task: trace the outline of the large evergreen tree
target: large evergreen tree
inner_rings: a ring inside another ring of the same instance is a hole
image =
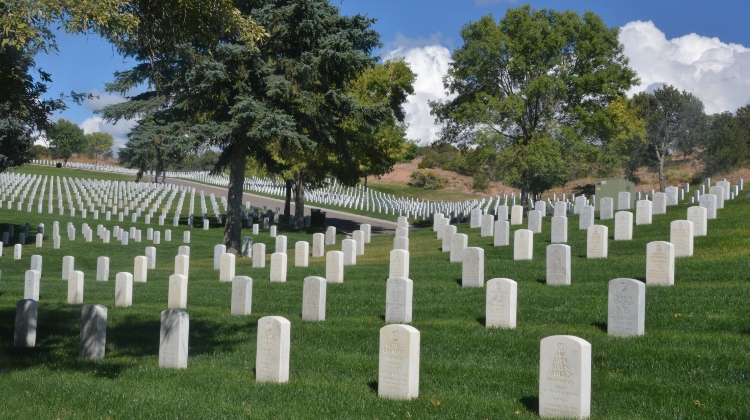
[[[111,91],[126,92],[135,86],[159,79],[159,87],[134,96],[127,102],[105,108],[103,112],[106,119],[132,118],[148,114],[161,121],[182,122],[189,126],[189,135],[202,142],[223,149],[218,166],[229,167],[228,208],[224,239],[228,252],[238,252],[240,248],[242,188],[247,157],[252,156],[295,182],[295,224],[301,228],[303,222],[304,188],[308,183],[319,181],[330,171],[352,161],[351,145],[347,140],[343,119],[356,120],[362,129],[375,129],[389,109],[384,105],[361,104],[349,93],[350,83],[360,72],[375,65],[370,53],[378,44],[378,34],[369,28],[373,21],[359,15],[351,17],[341,16],[338,9],[325,0],[298,1],[275,0],[266,2],[247,2],[245,11],[256,22],[267,28],[268,38],[256,45],[250,45],[231,35],[208,49],[200,45],[184,45],[173,54],[162,58],[155,63],[143,62],[130,71],[117,74],[115,82],[107,86]]]

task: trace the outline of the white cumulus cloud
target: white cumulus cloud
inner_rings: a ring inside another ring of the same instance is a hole
[[[447,48],[441,45],[435,45],[415,46],[405,38],[400,38],[404,46],[396,47],[384,56],[388,58],[403,57],[417,76],[414,86],[415,93],[409,97],[404,106],[408,127],[407,132],[407,138],[414,140],[423,145],[428,144],[438,139],[440,127],[435,124],[434,118],[430,113],[429,100],[443,100],[447,99],[442,80],[448,69],[451,59],[451,53]]]
[[[86,119],[79,125],[87,135],[94,132],[102,132],[109,133],[114,138],[113,152],[116,154],[119,148],[123,147],[127,140],[127,135],[130,131],[138,122],[134,120],[121,120],[116,123],[109,123],[97,116],[93,116]]]
[[[624,46],[624,54],[629,57],[631,66],[638,74],[642,84],[631,89],[630,94],[653,90],[665,84],[693,93],[701,99],[708,114],[726,111],[734,112],[738,108],[750,104],[750,80],[747,76],[750,72],[750,49],[739,44],[725,43],[717,38],[711,38],[695,34],[669,39],[652,22],[635,21],[627,24],[621,28],[620,41]]]

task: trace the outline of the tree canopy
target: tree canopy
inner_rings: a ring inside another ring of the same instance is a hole
[[[657,89],[652,93],[643,92],[635,95],[633,99],[638,107],[640,115],[646,123],[648,144],[656,157],[658,164],[660,190],[664,191],[666,185],[664,166],[669,157],[678,150],[689,154],[695,146],[706,133],[706,119],[703,109],[703,103],[694,95],[686,91],[680,91],[673,86],[669,85]]]
[[[524,202],[528,193],[539,193],[568,179],[566,167],[592,155],[593,148],[582,142],[595,122],[595,116],[637,82],[635,72],[628,67],[628,61],[618,40],[618,28],[608,28],[596,14],[587,11],[581,16],[572,11],[534,10],[529,5],[507,10],[506,15],[497,23],[490,14],[464,26],[461,33],[465,44],[453,52],[453,61],[444,80],[444,86],[453,99],[431,104],[433,114],[444,127],[441,134],[442,140],[459,143],[489,144],[499,152],[497,172],[506,184],[521,188]]]
[[[62,158],[66,167],[68,159],[74,154],[84,152],[86,145],[86,139],[83,130],[77,124],[65,119],[59,119],[57,122],[53,123],[47,128],[46,135],[50,146],[49,148],[54,158]]]
[[[86,146],[85,148],[87,153],[94,156],[96,160],[109,153],[111,154],[111,149],[114,143],[114,140],[111,134],[102,132],[96,132],[85,135],[86,142]]]

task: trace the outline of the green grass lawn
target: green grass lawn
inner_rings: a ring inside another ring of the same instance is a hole
[[[131,227],[131,223],[52,215],[0,209],[0,233],[10,225],[46,223],[45,247],[24,246],[22,260],[12,260],[12,247],[5,247],[0,263],[2,290],[0,297],[0,418],[431,418],[537,418],[539,341],[550,335],[567,334],[579,336],[592,344],[592,418],[750,418],[750,223],[750,201],[742,194],[708,223],[708,236],[695,238],[695,256],[677,259],[674,287],[646,287],[646,336],[619,339],[606,334],[608,281],[619,276],[644,280],[646,243],[669,238],[669,221],[686,218],[687,204],[668,208],[667,215],[656,215],[652,226],[634,226],[634,240],[613,242],[614,221],[596,221],[609,227],[609,259],[585,259],[585,231],[578,231],[578,216],[569,217],[569,244],[572,248],[572,286],[560,287],[545,286],[545,249],[550,240],[550,219],[544,219],[543,233],[535,235],[533,261],[513,261],[513,247],[492,247],[492,238],[481,238],[478,230],[461,223],[458,232],[469,234],[469,245],[485,248],[485,278],[508,277],[518,282],[518,326],[515,330],[487,329],[483,325],[485,290],[460,288],[461,264],[450,262],[429,227],[410,231],[410,276],[414,282],[413,326],[421,332],[420,397],[410,401],[391,401],[377,397],[379,329],[384,326],[385,284],[393,235],[375,236],[354,267],[346,267],[344,284],[328,284],[326,322],[301,322],[303,278],[326,275],[324,258],[311,259],[308,268],[294,268],[293,247],[296,240],[311,240],[313,231],[290,232],[280,225],[280,233],[287,234],[290,251],[287,283],[270,283],[268,260],[264,269],[252,269],[250,260],[238,258],[236,273],[254,278],[252,316],[230,316],[231,283],[220,283],[213,267],[213,246],[222,241],[223,229],[215,225],[208,231],[192,229],[187,311],[190,315],[189,360],[185,370],[159,369],[158,356],[160,312],[167,309],[167,283],[185,227],[134,224],[139,228],[172,229],[173,240],[157,245],[157,269],[149,271],[149,282],[134,284],[132,308],[114,307],[115,273],[133,270],[133,259],[152,243],[108,244],[84,242],[79,228],[84,220],[95,230],[97,225]],[[99,303],[108,307],[107,355],[102,361],[85,361],[77,358],[81,305],[66,304],[67,283],[59,279],[63,255],[75,255],[75,268],[85,273],[84,303]],[[258,318],[270,315],[283,316],[291,321],[290,381],[285,384],[256,384],[254,373]],[[23,297],[23,277],[34,253],[44,257],[36,348],[13,348],[15,303]],[[95,282],[96,258],[110,256],[110,282]],[[61,223],[62,249],[52,250],[51,230],[54,219]],[[77,240],[70,243],[64,235],[68,220],[77,225]],[[266,243],[269,261],[274,242],[264,230],[253,239]],[[335,245],[325,250],[340,249],[341,235]]]

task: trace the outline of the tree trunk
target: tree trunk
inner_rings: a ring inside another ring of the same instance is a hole
[[[243,188],[247,150],[244,145],[240,146],[234,144],[231,156],[227,203],[227,214],[225,223],[224,244],[228,253],[237,254],[241,252],[242,217],[242,204]]]
[[[368,177],[366,174],[364,177],[364,203],[367,204],[368,198],[368,187],[367,180],[368,182]]]
[[[292,180],[290,179],[285,181],[285,196],[284,215],[286,219],[285,223],[288,223],[288,220],[291,215],[290,205],[291,201],[292,193]]]
[[[304,173],[300,172],[297,177],[295,184],[294,192],[295,204],[295,209],[294,228],[299,230],[304,228],[304,188],[306,177]]]
[[[659,162],[659,181],[660,191],[664,193],[665,186],[664,165],[664,159],[660,159]]]

